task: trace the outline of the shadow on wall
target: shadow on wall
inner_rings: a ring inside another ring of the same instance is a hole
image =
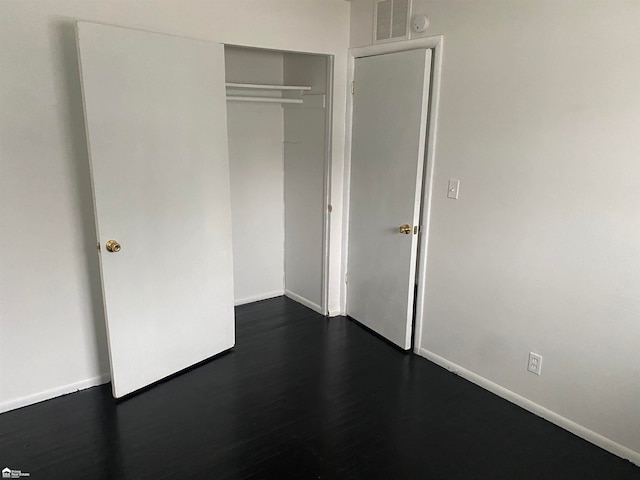
[[[61,18],[57,21],[53,22],[49,33],[54,52],[60,52],[60,56],[53,59],[53,68],[60,69],[63,75],[53,77],[60,78],[60,84],[55,86],[59,93],[59,97],[66,107],[61,109],[63,116],[59,119],[66,137],[68,146],[70,187],[74,190],[78,214],[82,227],[82,244],[84,248],[77,253],[83,257],[91,303],[96,361],[100,372],[105,373],[110,372],[100,271],[99,260],[96,249],[97,241],[92,189],[84,117],[75,27],[75,19]]]

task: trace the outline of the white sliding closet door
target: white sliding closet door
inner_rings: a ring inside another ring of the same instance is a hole
[[[121,397],[232,347],[234,342],[233,280],[229,179],[223,46],[212,43],[79,21],[77,28],[82,81],[98,236],[101,248],[100,258],[114,397]],[[110,252],[105,246],[113,239],[122,246]]]

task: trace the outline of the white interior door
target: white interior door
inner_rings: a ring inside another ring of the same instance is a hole
[[[431,50],[421,49],[355,59],[350,195],[347,301],[347,314],[404,349],[410,348],[413,313],[414,291],[422,182],[426,136],[431,56]],[[399,228],[404,225],[406,233],[401,233]]]
[[[79,21],[77,28],[81,73],[101,263],[102,280],[114,397],[120,397],[232,347],[234,343],[233,281],[229,179],[223,46],[212,43]],[[110,252],[104,247],[110,239],[122,245],[119,252]]]

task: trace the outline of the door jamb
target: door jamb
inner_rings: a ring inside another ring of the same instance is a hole
[[[324,199],[323,236],[323,248],[322,286],[321,303],[322,313],[327,317],[330,315],[329,310],[329,285],[330,279],[329,275],[330,257],[330,236],[331,212],[333,208],[331,205],[331,189],[332,165],[333,109],[334,75],[334,67],[335,57],[332,55],[326,55],[327,63],[327,70],[325,122],[326,122],[325,135]]]
[[[415,299],[414,340],[413,349],[417,354],[420,348],[424,322],[428,244],[430,227],[436,142],[437,126],[440,96],[444,35],[439,35],[417,39],[352,48],[348,50],[347,67],[348,92],[350,91],[354,76],[356,58],[393,53],[422,48],[433,49],[433,58],[427,138],[423,187],[423,201],[420,222],[420,245],[418,263],[418,286]],[[341,265],[342,269],[341,296],[341,313],[346,316],[346,280],[348,253],[351,157],[353,110],[353,95],[348,95],[346,110],[344,181],[343,197],[342,252]]]

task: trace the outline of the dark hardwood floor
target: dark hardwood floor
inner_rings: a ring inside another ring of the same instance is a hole
[[[5,466],[31,473],[32,480],[49,479],[392,479],[608,479],[640,479],[640,469],[525,411],[415,355],[400,352],[346,318],[327,319],[290,300],[282,297],[237,308],[237,341],[235,350],[117,404],[112,398],[108,384],[0,415],[0,469]]]

